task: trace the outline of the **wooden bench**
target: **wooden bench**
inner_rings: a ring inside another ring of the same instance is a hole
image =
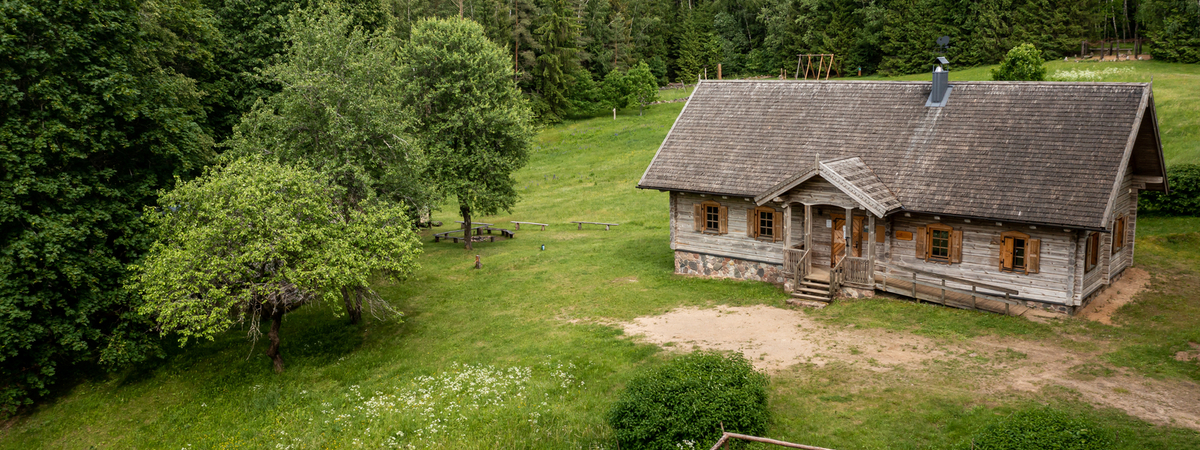
[[[578,224],[577,230],[581,230],[583,224],[587,224],[604,225],[606,230],[609,230],[611,226],[619,226],[619,224],[615,223],[590,222],[586,221],[573,221],[569,223],[573,223]]]
[[[515,238],[515,234],[513,231],[505,229],[488,227],[484,229],[489,233],[490,235],[492,231],[496,231],[500,232],[501,236],[512,239]]]
[[[448,239],[453,240],[454,243],[458,243],[459,239],[466,239],[470,234],[465,232],[462,228],[458,230],[452,230],[440,233],[435,233],[433,236],[436,243],[441,241],[439,240]],[[479,227],[471,227],[475,231],[475,235],[482,235],[482,232],[486,230],[489,235],[494,231],[500,232],[500,235],[507,238],[515,238],[515,232],[505,229],[493,228],[486,226],[481,226]],[[449,236],[453,233],[464,233],[463,237]],[[495,236],[489,236],[491,242],[494,242]]]
[[[517,221],[511,221],[511,223],[515,224],[515,230],[518,231],[520,230],[520,225],[523,224],[538,226],[541,226],[541,231],[544,231],[548,224],[540,223],[529,222]]]
[[[476,228],[473,226],[478,226],[485,227],[493,225],[494,224],[489,223],[477,222],[472,222],[473,228]],[[466,222],[460,221],[454,221],[459,224],[460,224],[460,228],[464,226]]]

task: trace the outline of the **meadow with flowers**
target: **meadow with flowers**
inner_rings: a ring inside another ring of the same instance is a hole
[[[521,200],[512,213],[478,219],[507,228],[511,220],[550,223],[546,231],[523,227],[515,239],[480,243],[472,253],[423,231],[421,267],[408,282],[377,285],[378,293],[404,314],[402,320],[368,318],[359,326],[329,318],[328,312],[305,308],[289,314],[282,330],[287,372],[274,374],[261,342],[252,347],[241,328],[183,348],[169,347],[165,356],[121,373],[76,373],[46,402],[0,427],[0,449],[57,448],[265,449],[617,449],[606,416],[625,383],[642,370],[662,364],[672,353],[624,335],[620,323],[682,307],[782,305],[787,295],[770,284],[675,276],[669,241],[667,194],[634,187],[684,103],[652,105],[641,118],[635,108],[604,117],[546,127],[538,136],[528,166],[516,174]],[[803,364],[770,373],[771,437],[840,449],[893,448],[969,448],[969,438],[996,418],[1033,405],[1048,404],[1101,422],[1118,433],[1120,448],[1199,448],[1200,433],[1184,428],[1148,424],[1114,409],[1091,406],[1067,389],[1031,393],[1008,391],[979,396],[963,386],[970,371],[952,364],[931,369],[944,378],[937,385],[903,382],[903,373],[881,374],[861,367]],[[810,315],[829,327],[860,326],[907,331],[950,343],[975,335],[1057,338],[1064,334],[1125,337],[1134,328],[1177,332],[1170,321],[1154,315],[1196,314],[1195,304],[1168,312],[1129,311],[1127,329],[1074,323],[1045,324],[892,300],[844,301]],[[1081,80],[1144,81],[1152,72],[1168,160],[1200,156],[1200,98],[1200,68],[1160,63],[1092,64],[1048,63],[1051,75]],[[1139,223],[1138,264],[1161,268],[1176,281],[1200,286],[1200,254],[1172,242],[1140,241],[1157,233],[1176,235],[1200,231],[1195,220],[1143,218]],[[1158,377],[1189,379],[1193,375],[1156,364],[1150,352],[1135,349],[1112,360]],[[1162,284],[1144,302],[1146,306],[1174,305]],[[619,227],[577,230],[572,220],[618,222]],[[457,207],[434,213],[433,219],[453,225]],[[985,67],[953,72],[958,77],[987,76]],[[1178,245],[1178,257],[1155,251],[1155,245]],[[712,443],[680,442],[680,448],[708,448]],[[676,97],[683,91],[663,91],[663,97]],[[473,269],[478,254],[484,268]]]

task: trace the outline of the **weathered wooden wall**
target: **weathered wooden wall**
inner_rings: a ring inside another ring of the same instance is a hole
[[[783,264],[783,241],[772,242],[755,239],[747,236],[747,210],[756,206],[751,200],[739,197],[727,197],[686,193],[673,193],[672,198],[674,205],[674,249],[703,254],[718,255],[754,261]],[[694,204],[705,201],[715,201],[728,208],[728,234],[714,234],[694,231]],[[782,212],[783,208],[775,204],[767,204],[772,207]],[[793,240],[797,236],[793,225]],[[802,240],[802,230],[799,235]]]
[[[935,216],[915,214],[908,218],[900,213],[892,216],[892,231],[889,235],[890,249],[890,263],[1018,290],[1019,297],[1049,303],[1072,305],[1071,276],[1072,262],[1075,258],[1074,232],[1042,227],[1032,228],[1027,225],[1005,223],[998,225],[993,221],[973,220],[969,223],[964,220],[946,217],[936,220]],[[905,231],[916,233],[918,227],[940,222],[963,232],[962,262],[955,264],[928,262],[918,258],[915,253],[915,239],[910,241],[896,240],[894,231]],[[1001,241],[1000,236],[1003,231],[1018,231],[1040,240],[1040,272],[1036,274],[1024,274],[1001,271],[999,267]]]

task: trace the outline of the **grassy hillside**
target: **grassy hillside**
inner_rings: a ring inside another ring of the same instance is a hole
[[[272,373],[262,345],[251,348],[242,330],[233,330],[215,341],[173,350],[166,358],[114,376],[85,374],[53,401],[7,423],[0,435],[0,448],[396,448],[615,448],[604,416],[614,396],[634,373],[669,356],[657,347],[631,342],[612,324],[689,305],[782,305],[785,294],[767,284],[685,278],[672,275],[666,194],[633,188],[683,104],[654,105],[640,118],[635,111],[551,127],[540,133],[529,166],[517,174],[523,199],[511,214],[482,219],[505,227],[510,219],[553,224],[545,231],[522,229],[515,240],[480,244],[474,253],[450,243],[433,243],[427,231],[422,267],[413,280],[379,290],[405,314],[403,322],[370,320],[365,327],[348,326],[319,305],[293,314],[283,324],[284,375]],[[1151,425],[1112,409],[1094,408],[1067,390],[979,394],[964,385],[972,374],[951,366],[937,368],[938,383],[915,383],[902,372],[885,376],[857,367],[800,365],[773,375],[771,405],[776,418],[768,435],[835,448],[967,448],[969,437],[995,418],[1034,404],[1050,403],[1096,419],[1120,431],[1121,448],[1199,448],[1200,433]],[[1138,264],[1164,271],[1153,295],[1123,313],[1124,328],[1074,323],[1043,325],[1019,319],[880,299],[842,302],[811,315],[832,327],[856,324],[919,333],[952,343],[974,335],[1022,336],[1060,342],[1097,338],[1114,347],[1111,363],[1165,378],[1200,379],[1184,364],[1174,364],[1166,352],[1200,336],[1186,323],[1200,314],[1200,304],[1182,288],[1200,286],[1194,251],[1197,221],[1162,219],[1138,229],[1157,230],[1153,241],[1139,237]],[[1186,66],[1153,65],[1164,134],[1193,137],[1168,144],[1174,162],[1200,151],[1183,111],[1196,111],[1196,71]],[[619,222],[618,228],[576,230],[571,220]],[[453,224],[454,215],[441,212],[433,218]],[[483,270],[472,270],[475,254],[482,256]],[[954,73],[968,77],[982,69]]]

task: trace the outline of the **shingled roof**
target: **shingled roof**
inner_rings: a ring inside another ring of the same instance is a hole
[[[930,91],[930,82],[753,81],[704,81],[698,86],[639,183],[641,188],[755,197],[813,168],[813,162],[855,157],[883,185],[905,211],[1096,229],[1103,229],[1126,166],[1136,175],[1166,177],[1149,84],[1139,83],[954,82],[948,104],[938,109],[924,106]],[[873,192],[884,192],[859,169],[853,170]],[[1146,187],[1165,190],[1165,183]]]

